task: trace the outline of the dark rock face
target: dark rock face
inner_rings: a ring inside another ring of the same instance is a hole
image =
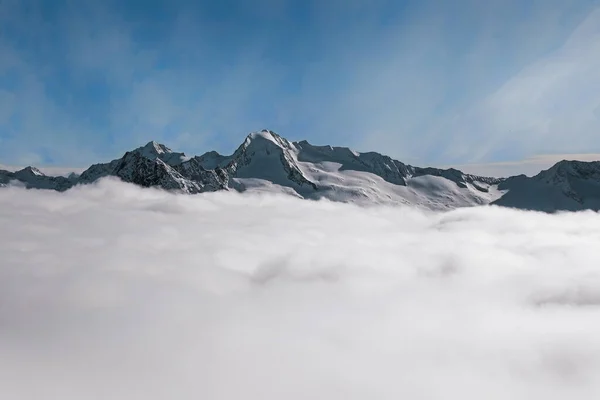
[[[114,160],[106,164],[97,164],[84,171],[79,178],[79,183],[90,183],[106,176],[115,176],[126,182],[133,183],[145,187],[159,187],[165,189],[193,194],[208,191],[221,190],[227,188],[227,177],[220,169],[214,170],[206,170],[202,167],[197,159],[182,160],[183,154],[178,152],[179,157],[172,157],[169,149],[161,145],[166,151],[158,156],[146,151],[149,145],[141,148],[128,152],[120,159]],[[165,159],[173,164],[170,165],[164,161]]]

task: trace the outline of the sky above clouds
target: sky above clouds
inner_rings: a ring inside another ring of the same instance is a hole
[[[191,155],[213,149],[230,154],[249,131],[269,128],[292,140],[306,139],[313,143],[348,146],[361,151],[375,150],[416,165],[503,165],[537,157],[549,159],[600,152],[600,44],[600,2],[596,0],[496,0],[485,2],[470,0],[445,1],[337,0],[178,1],[0,0],[0,163],[10,165],[80,166],[117,157],[127,150],[154,139]]]
[[[301,200],[289,197],[210,192],[202,196],[182,196],[108,179],[61,193],[12,187],[0,190],[0,228],[0,255],[0,379],[4,398],[26,400],[45,398],[66,400],[251,399],[436,399],[543,400],[596,399],[600,394],[600,279],[596,250],[600,235],[600,214],[592,212],[547,214],[481,206],[437,214],[407,207],[360,207],[347,204]]]

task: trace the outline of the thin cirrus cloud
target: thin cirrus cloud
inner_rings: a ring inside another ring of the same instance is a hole
[[[0,191],[0,364],[3,395],[8,398],[113,399],[307,399],[423,398],[430,399],[591,399],[600,396],[597,372],[600,367],[600,282],[594,248],[600,238],[600,216],[593,212],[548,214],[482,207],[435,213],[409,208],[361,208],[347,204],[296,200],[288,197],[219,193],[184,197],[108,179],[62,193],[10,187]]]
[[[582,23],[572,32],[563,45],[540,60],[526,67],[463,116],[458,118],[450,129],[460,125],[468,127],[470,131],[487,132],[488,134],[477,137],[467,134],[455,138],[453,145],[449,151],[458,155],[473,152],[470,156],[477,161],[490,154],[506,152],[509,145],[517,149],[521,155],[543,154],[554,152],[571,152],[597,150],[597,133],[600,128],[600,81],[596,72],[600,67],[600,8],[588,15]]]
[[[440,2],[387,1],[307,2],[262,0],[249,5],[243,2],[152,2],[141,8],[137,2],[66,1],[58,3],[4,1],[0,5],[0,50],[0,155],[3,163],[74,166],[115,158],[126,150],[154,139],[191,154],[213,149],[230,153],[248,131],[270,127],[290,139],[349,146],[363,151],[376,150],[416,165],[482,163],[516,160],[549,153],[586,153],[598,151],[592,139],[598,116],[595,86],[597,19],[594,0],[569,5],[557,0],[548,1]]]

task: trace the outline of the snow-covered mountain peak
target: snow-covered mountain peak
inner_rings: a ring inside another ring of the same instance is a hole
[[[316,185],[306,177],[297,162],[297,150],[293,143],[273,132],[265,129],[259,132],[250,133],[244,142],[228,160],[226,167],[232,177],[237,178],[236,182],[244,186],[243,180],[258,180],[282,186],[291,186],[301,191],[306,189],[310,191],[316,190]]]
[[[282,149],[286,149],[294,151],[296,150],[294,144],[276,133],[267,129],[263,129],[262,131],[253,132],[249,134],[241,147],[245,149],[252,148],[258,150],[263,149],[267,149],[277,147]]]
[[[27,167],[15,172],[16,177],[17,176],[30,177],[41,177],[46,176],[40,170],[34,167],[30,166]]]
[[[262,140],[260,139],[269,140],[275,143],[275,136],[279,136],[278,135],[271,131],[266,129],[262,129],[264,130],[252,132],[247,135],[246,140],[248,142],[250,142],[254,140]]]
[[[139,153],[147,158],[151,159],[155,159],[161,155],[172,153],[172,150],[166,146],[155,141],[149,141],[146,145],[139,148],[134,151]]]
[[[184,153],[174,152],[168,147],[155,141],[150,141],[144,146],[138,148],[132,151],[132,152],[150,160],[154,160],[159,159],[164,162],[170,165],[177,165],[189,159]]]

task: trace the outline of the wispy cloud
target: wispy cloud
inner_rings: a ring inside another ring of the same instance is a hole
[[[267,0],[234,7],[184,2],[173,5],[158,1],[140,9],[134,2],[65,2],[50,9],[41,2],[2,2],[0,44],[0,133],[2,162],[16,164],[34,160],[45,164],[82,165],[118,156],[126,150],[153,138],[194,154],[211,148],[229,153],[249,130],[271,128],[292,139],[351,146],[363,151],[376,150],[415,164],[486,162],[529,157],[536,154],[593,151],[598,112],[595,86],[597,19],[594,0],[568,5],[561,1],[499,1],[483,3],[464,0],[450,4],[436,1],[414,2],[303,2]]]
[[[473,161],[493,157],[498,158],[507,153],[526,155],[549,152],[572,152],[598,150],[595,138],[600,127],[600,81],[596,72],[600,66],[600,9],[591,13],[573,32],[560,48],[525,68],[505,83],[497,90],[467,112],[457,117],[448,128],[452,131],[463,128],[464,132],[453,137],[452,145],[446,150],[454,157],[470,157]]]
[[[593,26],[592,3],[580,8],[565,7],[563,2],[510,2],[471,2],[449,3],[445,6],[424,3],[419,12],[412,11],[410,19],[389,27],[384,35],[357,41],[358,45],[345,53],[351,78],[344,82],[343,91],[325,97],[326,106],[319,102],[315,107],[321,113],[313,119],[322,125],[322,131],[330,132],[360,149],[376,149],[413,163],[488,161],[526,157],[545,152],[563,152],[558,142],[545,146],[536,146],[533,139],[522,145],[516,139],[535,135],[527,118],[532,118],[520,102],[506,98],[504,110],[489,105],[502,89],[521,76],[523,69],[533,69],[562,50],[561,46],[568,38],[583,50],[578,53],[571,52],[562,56],[590,72],[595,69],[590,57],[594,57],[595,49],[588,46],[595,41],[588,30],[581,34],[573,33],[581,23]],[[589,151],[593,143],[588,134],[574,125],[569,133],[579,139],[568,150],[578,152]],[[579,96],[583,87],[564,85],[553,90],[552,96]],[[496,125],[500,120],[519,128],[520,134],[512,133]],[[574,107],[566,107],[556,119],[562,121],[572,117],[569,111]],[[514,110],[524,117],[517,120],[509,116]]]
[[[17,78],[18,85],[2,92],[2,103],[11,102],[3,109],[2,122],[12,119],[18,121],[3,126],[1,134],[5,151],[0,153],[4,161],[21,164],[32,161],[39,163],[55,162],[77,164],[114,156],[132,147],[152,139],[186,145],[188,151],[200,151],[206,144],[227,147],[233,144],[222,137],[235,137],[237,142],[248,130],[263,127],[260,115],[253,121],[251,115],[260,110],[258,98],[269,95],[278,83],[276,69],[262,60],[258,43],[237,54],[225,64],[220,64],[223,60],[211,61],[219,42],[211,43],[218,32],[210,32],[210,27],[199,27],[201,15],[185,17],[186,13],[194,14],[194,10],[180,9],[171,26],[165,28],[165,35],[145,43],[147,33],[139,30],[150,29],[153,21],[142,21],[141,25],[124,19],[121,11],[99,3],[87,2],[81,4],[67,3],[49,23],[41,14],[41,3],[29,11],[17,6],[10,13],[14,20],[11,24],[23,23],[23,27],[16,27],[11,34],[0,37],[0,42],[12,57],[2,67]],[[42,51],[28,47],[20,48],[18,42],[26,35],[32,36],[43,47],[54,49],[58,53],[45,60]],[[37,158],[28,157],[29,153],[37,154]]]

